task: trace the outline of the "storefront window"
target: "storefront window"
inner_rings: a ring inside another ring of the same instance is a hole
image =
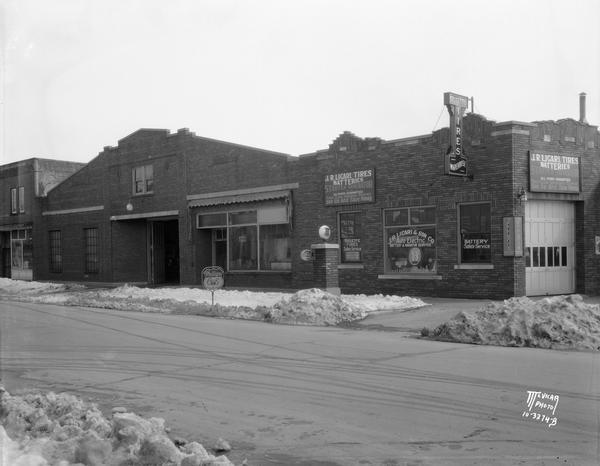
[[[410,207],[408,208],[385,210],[384,215],[385,243],[385,271],[389,273],[435,273],[437,269],[435,207]]]
[[[13,230],[11,233],[11,267],[14,271],[16,269],[23,270],[32,270],[33,249],[31,231],[32,230],[21,229],[23,230]]]
[[[257,226],[244,226],[242,227],[233,227],[229,228],[229,270],[257,270]]]
[[[459,206],[460,216],[460,252],[460,263],[491,263],[491,226],[490,203],[484,203],[482,204],[469,204]]]
[[[340,248],[341,246],[341,263],[358,263],[362,262],[361,231],[360,213],[356,212],[344,212],[339,214]]]
[[[287,204],[280,202],[271,202],[252,210],[234,210],[222,212],[198,213],[196,224],[198,229],[212,229],[212,254],[214,265],[222,265],[226,262],[228,271],[291,271],[291,238]]]
[[[291,250],[289,225],[284,224],[278,225],[260,225],[260,245],[261,257],[260,270],[291,270]]]

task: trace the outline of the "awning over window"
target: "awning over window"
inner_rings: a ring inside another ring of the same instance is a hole
[[[202,207],[231,204],[252,202],[288,198],[290,197],[290,190],[277,190],[279,191],[274,191],[254,193],[249,193],[205,198],[192,200],[187,203],[190,208],[197,207]]]

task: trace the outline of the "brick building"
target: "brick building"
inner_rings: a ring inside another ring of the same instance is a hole
[[[42,261],[36,269],[36,278],[48,280],[66,280],[160,284],[165,283],[199,284],[202,267],[223,261],[223,233],[228,231],[238,239],[245,237],[245,250],[231,250],[228,284],[252,284],[256,286],[289,286],[290,268],[283,265],[269,278],[249,255],[257,251],[258,237],[253,233],[259,224],[289,224],[289,218],[269,217],[281,212],[278,206],[285,205],[287,213],[291,194],[292,165],[288,155],[199,137],[184,128],[171,135],[168,130],[141,129],[119,141],[117,147],[107,147],[82,170],[53,190],[45,200],[40,220],[45,232],[34,237],[34,244],[48,260]],[[290,236],[282,227],[273,227],[276,233],[264,235],[263,241],[274,234]],[[226,223],[213,223],[222,217],[226,213]],[[280,276],[287,272],[287,279]]]
[[[45,197],[49,191],[65,179],[81,168],[85,164],[45,159],[34,158],[0,166],[0,184],[3,188],[0,192],[0,277],[28,280],[32,279],[34,260],[33,238],[34,218],[39,217],[41,198]]]
[[[117,282],[200,284],[203,267],[218,264],[226,270],[226,286],[295,289],[323,284],[349,292],[503,298],[512,296],[574,293],[600,294],[600,221],[598,217],[600,169],[600,132],[585,121],[585,96],[581,96],[581,118],[528,123],[513,121],[497,123],[473,113],[464,115],[468,99],[448,92],[445,96],[451,125],[431,134],[387,141],[377,138],[361,138],[345,131],[327,149],[297,157],[200,137],[183,129],[171,135],[167,130],[140,130],[108,147],[78,173],[64,181],[44,199],[33,244],[43,259],[35,261],[35,279]],[[320,225],[329,225],[333,236],[325,243],[316,234]],[[303,251],[314,248],[316,261],[310,261]]]

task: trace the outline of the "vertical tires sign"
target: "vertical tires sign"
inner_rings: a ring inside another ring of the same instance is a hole
[[[467,176],[467,163],[466,156],[463,149],[463,131],[462,124],[463,114],[468,105],[468,98],[454,93],[446,92],[444,95],[444,103],[448,110],[450,118],[450,137],[449,146],[445,158],[445,174],[459,176]]]

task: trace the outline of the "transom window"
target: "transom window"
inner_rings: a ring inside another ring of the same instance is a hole
[[[145,194],[153,192],[153,165],[146,165],[133,168],[133,194]]]
[[[435,207],[409,207],[405,208],[384,210],[385,251],[384,255],[385,263],[384,267],[387,273],[436,273],[437,267],[436,226]]]

